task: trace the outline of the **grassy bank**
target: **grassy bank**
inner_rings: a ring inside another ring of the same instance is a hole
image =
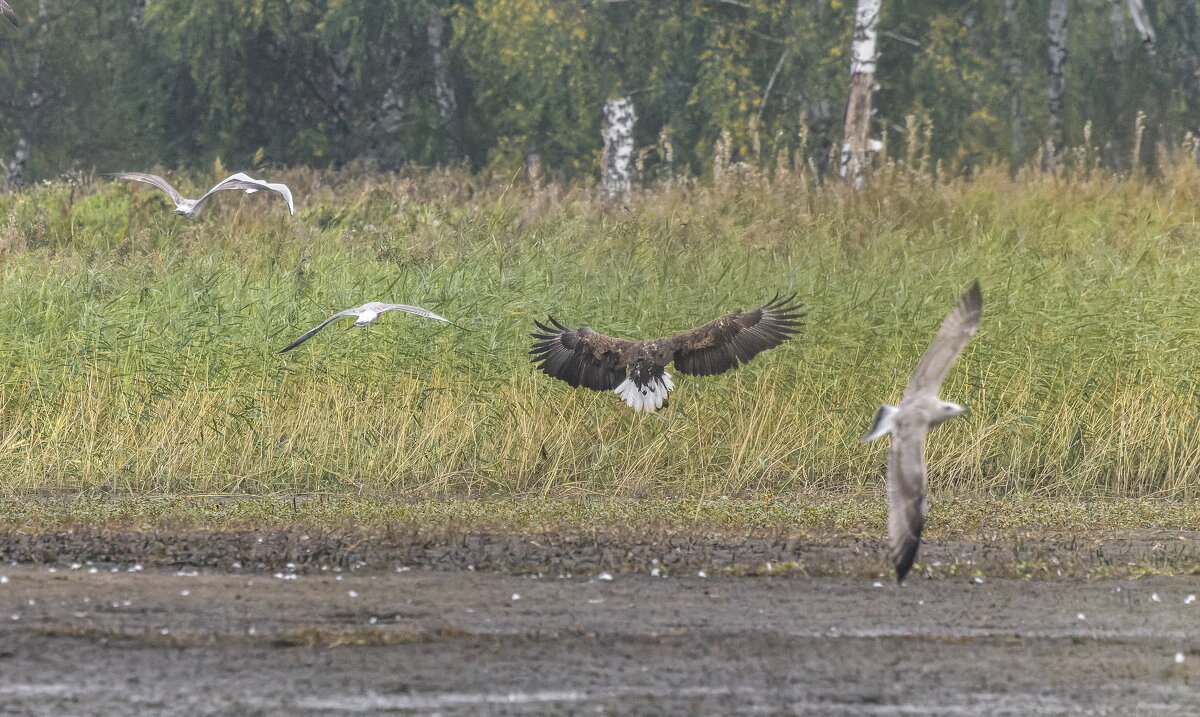
[[[858,443],[878,403],[898,399],[908,375],[956,296],[977,276],[985,292],[985,324],[944,385],[944,397],[971,405],[975,413],[935,432],[928,448],[935,495],[1060,498],[1131,496],[1194,499],[1200,458],[1200,228],[1195,221],[1200,175],[1184,167],[1152,183],[1099,176],[1078,180],[986,174],[967,184],[893,175],[860,197],[786,176],[772,182],[726,172],[717,186],[666,186],[637,199],[628,211],[605,213],[580,192],[472,182],[441,174],[402,180],[284,172],[298,199],[297,218],[266,197],[223,196],[198,224],[170,216],[154,191],[117,184],[54,184],[0,197],[0,229],[0,498],[82,491],[110,496],[191,493],[286,495],[305,491],[380,500],[484,496],[742,498],[876,489],[881,482],[885,445]],[[565,323],[641,338],[666,334],[769,299],[776,291],[797,292],[811,307],[804,335],[724,377],[679,379],[668,412],[636,416],[611,395],[574,390],[531,370],[527,354],[532,320],[552,313]],[[289,355],[274,352],[332,312],[369,300],[415,303],[457,320],[467,331],[393,314],[365,330],[335,325]]]
[[[418,529],[436,535],[477,531],[528,536],[542,533],[646,535],[668,533],[687,535],[719,534],[781,537],[792,536],[859,537],[881,542],[886,530],[886,508],[882,489],[851,495],[828,493],[767,500],[665,498],[568,500],[515,498],[480,500],[446,498],[409,502],[321,496],[246,498],[142,496],[122,499],[32,500],[0,500],[0,533],[44,535],[79,528],[102,531],[205,531],[306,529],[315,531]],[[931,506],[926,537],[978,539],[1025,534],[1056,534],[1112,538],[1142,530],[1180,530],[1192,535],[1200,521],[1200,506],[1186,502],[1128,498],[1087,501],[1055,498],[984,499],[942,494]]]

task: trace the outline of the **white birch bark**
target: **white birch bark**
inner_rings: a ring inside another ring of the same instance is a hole
[[[1049,115],[1049,140],[1052,146],[1051,156],[1046,157],[1047,167],[1052,169],[1056,165],[1065,141],[1063,118],[1066,91],[1064,71],[1067,58],[1067,25],[1069,9],[1069,0],[1050,0],[1047,23],[1047,96]]]
[[[636,117],[634,103],[630,96],[607,99],[603,109],[605,124],[602,133],[604,143],[602,157],[602,176],[601,180],[602,200],[607,203],[614,203],[624,200],[632,188],[631,167],[634,147],[633,134]]]
[[[1112,32],[1111,37],[1111,53],[1114,60],[1120,63],[1124,58],[1124,50],[1127,40],[1125,17],[1125,11],[1122,5],[1122,0],[1109,0],[1109,20]]]
[[[18,138],[12,158],[9,163],[6,175],[6,184],[9,189],[14,188],[23,183],[24,175],[24,170],[30,156],[30,145],[23,132]]]
[[[427,22],[427,41],[430,53],[435,94],[438,116],[448,154],[453,154],[459,146],[456,119],[458,107],[456,94],[451,78],[450,64],[447,51],[448,39],[448,26],[445,16],[440,9],[435,7],[432,11]]]
[[[1149,55],[1155,55],[1156,35],[1145,7],[1144,0],[1128,0],[1127,5],[1134,24]]]
[[[877,57],[877,28],[882,0],[857,0],[851,58],[851,72],[849,94],[845,114],[843,175],[851,181],[856,189],[861,189],[867,166],[871,107],[871,96],[873,91]]]
[[[37,18],[37,33],[36,48],[31,59],[32,68],[29,93],[14,151],[6,173],[6,185],[10,188],[20,185],[24,180],[25,167],[31,155],[30,128],[37,127],[39,111],[45,100],[45,95],[42,88],[45,78],[45,57],[51,39],[49,21],[54,9],[54,0],[39,0]]]
[[[457,98],[450,80],[450,72],[446,49],[446,31],[447,25],[445,17],[439,9],[434,9],[429,18],[427,25],[427,38],[430,51],[436,101],[439,118],[443,125],[448,125],[453,121],[457,108]]]
[[[1020,48],[1019,0],[1004,0],[1004,27],[1007,58],[1006,59],[1009,83],[1009,105],[1011,140],[1010,149],[1010,160],[1014,173],[1022,161],[1024,117],[1022,90],[1024,84],[1025,70],[1024,63]]]
[[[374,124],[375,128],[387,135],[395,134],[402,129],[404,122],[406,107],[405,97],[394,87],[388,87],[385,91],[380,103]]]
[[[1200,106],[1200,33],[1197,21],[1199,18],[1193,13],[1184,13],[1177,10],[1173,15],[1173,20],[1180,35],[1180,43],[1177,57],[1184,71],[1183,76],[1187,78],[1185,85],[1185,96],[1189,107],[1195,107]]]
[[[342,49],[335,51],[329,51],[328,56],[330,68],[330,90],[332,102],[332,107],[337,133],[340,139],[344,139],[350,134],[350,122],[351,112],[349,99],[352,81],[350,64],[347,51]]]
[[[535,190],[540,188],[542,177],[540,154],[535,146],[531,146],[526,150],[525,159],[525,165],[526,175],[531,185]]]

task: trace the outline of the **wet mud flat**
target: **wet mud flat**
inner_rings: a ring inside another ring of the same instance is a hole
[[[972,560],[973,571],[942,571],[900,587],[882,577],[881,555],[871,546],[831,541],[823,549],[862,555],[820,563],[808,556],[805,570],[736,574],[714,554],[703,568],[656,548],[647,569],[591,570],[594,554],[547,548],[554,560],[573,571],[539,571],[530,559],[518,570],[482,569],[479,553],[462,553],[475,569],[447,567],[435,561],[362,565],[364,555],[344,563],[332,553],[307,563],[254,563],[218,537],[222,565],[58,559],[0,565],[0,714],[42,715],[659,714],[1200,714],[1200,575],[1179,571],[1170,576],[1107,575],[1104,567],[1131,562],[1183,565],[1192,548],[1188,535],[1148,533],[1122,536],[1117,544],[1088,542],[1064,577],[994,577],[981,568],[998,545],[930,544],[929,560]],[[607,546],[625,556],[631,545]]]
[[[181,567],[260,572],[284,570],[300,573],[331,570],[390,570],[398,567],[532,574],[543,573],[592,574],[603,572],[705,572],[741,575],[792,573],[810,576],[888,576],[887,549],[883,540],[844,534],[749,534],[696,530],[639,529],[547,532],[528,534],[404,527],[379,530],[333,529],[297,526],[270,530],[97,530],[84,527],[46,532],[0,531],[0,563],[65,567],[74,563],[172,568]],[[917,571],[933,577],[986,574],[1019,577],[1107,577],[1200,572],[1200,530],[1063,530],[1029,529],[969,534],[947,539],[924,539]]]

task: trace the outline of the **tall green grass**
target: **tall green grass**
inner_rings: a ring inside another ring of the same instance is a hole
[[[627,210],[604,211],[585,189],[541,188],[434,173],[408,177],[372,177],[298,171],[282,174],[298,198],[295,219],[270,197],[221,196],[197,224],[170,215],[156,191],[122,184],[55,183],[0,198],[0,422],[0,498],[78,490],[116,495],[328,493],[383,498],[456,496],[746,496],[880,488],[887,443],[858,443],[879,403],[898,399],[911,370],[957,296],[977,276],[986,295],[983,327],[943,386],[943,397],[972,405],[974,414],[932,433],[927,454],[936,491],[995,496],[1196,496],[1200,445],[1200,233],[1196,220],[1200,174],[1186,165],[1151,183],[1101,175],[1072,179],[987,172],[966,183],[885,170],[862,196],[784,173],[769,181],[752,170],[722,172],[716,186],[675,182],[638,196]],[[532,320],[552,313],[565,323],[638,338],[668,334],[770,299],[777,291],[798,293],[811,307],[804,335],[722,377],[679,377],[668,411],[636,415],[612,395],[573,389],[534,371],[527,357]],[[289,355],[274,352],[331,312],[370,300],[416,303],[458,321],[468,331],[392,313],[366,330],[335,324]]]

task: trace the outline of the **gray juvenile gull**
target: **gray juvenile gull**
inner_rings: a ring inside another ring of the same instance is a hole
[[[888,452],[887,479],[889,539],[898,582],[902,582],[914,563],[927,510],[927,480],[924,450],[926,433],[932,428],[969,410],[964,406],[939,399],[936,394],[948,370],[978,328],[982,310],[982,296],[977,280],[971,286],[945,320],[912,375],[898,406],[883,405],[877,413],[870,431],[863,438],[864,443],[891,433],[892,439]]]
[[[534,321],[541,333],[533,334],[532,360],[543,372],[572,386],[617,393],[625,403],[636,411],[654,412],[666,404],[668,394],[674,387],[671,377],[664,369],[671,361],[682,374],[705,376],[723,373],[749,360],[761,352],[778,346],[800,330],[804,314],[794,295],[781,300],[777,297],[763,306],[746,312],[737,310],[701,326],[671,337],[654,340],[638,340],[610,337],[586,328],[570,329],[550,316],[548,325]]]
[[[376,321],[383,313],[396,310],[419,316],[436,320],[458,326],[452,321],[419,307],[399,304],[388,304],[377,302],[370,302],[363,305],[336,313],[318,325],[306,332],[278,353],[288,352],[306,341],[330,323],[340,318],[351,316],[357,317],[354,326],[365,326]]]
[[[116,172],[102,175],[111,178],[116,178],[148,183],[164,191],[169,195],[176,206],[172,213],[191,219],[197,218],[204,202],[215,192],[229,190],[244,190],[248,195],[264,190],[276,192],[283,196],[288,205],[290,213],[294,215],[294,207],[291,191],[286,185],[279,183],[272,183],[252,178],[243,173],[236,173],[218,183],[197,200],[184,198],[174,187],[161,177],[153,174],[130,172]]]
[[[0,15],[2,15],[15,27],[19,27],[19,21],[17,16],[9,4],[4,0],[0,0]]]

